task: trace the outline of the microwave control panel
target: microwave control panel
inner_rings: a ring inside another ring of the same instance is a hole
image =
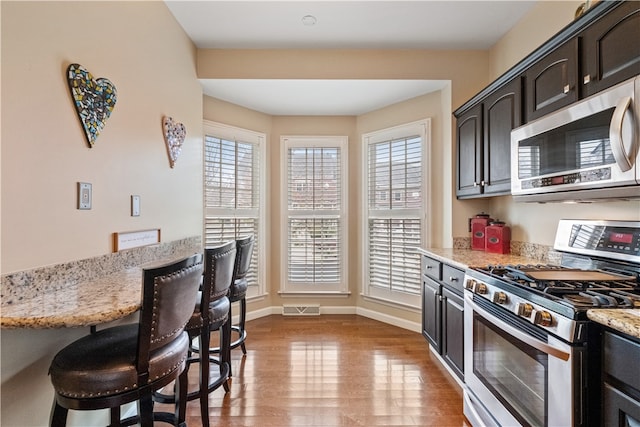
[[[530,189],[577,183],[586,182],[594,182],[607,180],[611,179],[611,167],[604,167],[597,169],[566,174],[549,177],[529,179],[521,182],[522,189]]]

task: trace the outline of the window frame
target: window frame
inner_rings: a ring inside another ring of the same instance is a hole
[[[422,203],[416,214],[420,221],[420,247],[428,246],[430,239],[430,232],[427,217],[428,209],[431,205],[431,181],[430,177],[431,139],[431,118],[416,121],[362,134],[362,172],[361,177],[362,187],[362,219],[361,223],[362,255],[362,282],[361,297],[390,305],[420,310],[422,305],[421,292],[411,293],[386,289],[371,285],[369,260],[370,254],[369,221],[372,217],[369,202],[369,145],[389,141],[406,138],[411,136],[418,135],[422,138],[422,154],[421,158],[422,174]],[[402,216],[393,214],[393,209],[378,210],[374,218],[387,219],[402,218]],[[414,209],[400,209],[397,211],[409,211]],[[416,258],[421,256],[416,250]],[[422,283],[417,284],[420,290]],[[422,265],[418,261],[418,266]]]
[[[262,298],[269,294],[266,285],[266,243],[269,239],[266,223],[267,201],[266,195],[267,189],[266,181],[267,173],[266,142],[268,136],[264,133],[245,129],[208,120],[203,120],[203,227],[202,246],[206,245],[206,220],[207,216],[222,214],[226,216],[253,218],[245,209],[213,208],[206,208],[206,137],[209,136],[230,141],[254,144],[258,146],[258,164],[259,170],[258,179],[261,184],[258,196],[258,213],[257,217],[259,237],[256,242],[257,246],[253,256],[257,255],[257,285],[248,285],[246,300]]]
[[[281,136],[281,174],[280,178],[281,200],[281,276],[279,293],[283,295],[350,295],[348,287],[348,264],[345,258],[349,252],[348,245],[348,173],[348,136]],[[340,152],[340,180],[341,184],[339,218],[340,227],[339,240],[341,244],[341,253],[339,265],[340,271],[340,278],[338,283],[330,284],[316,283],[318,284],[293,283],[289,282],[288,265],[289,234],[288,225],[290,216],[288,204],[288,158],[289,148],[338,148]]]

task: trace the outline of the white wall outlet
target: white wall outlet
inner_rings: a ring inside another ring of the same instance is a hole
[[[88,183],[78,182],[77,188],[78,192],[78,209],[85,210],[90,210],[92,206],[92,184]]]
[[[140,196],[138,195],[132,195],[131,198],[131,216],[140,216]]]

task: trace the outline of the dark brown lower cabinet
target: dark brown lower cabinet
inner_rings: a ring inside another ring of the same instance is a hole
[[[464,310],[462,290],[464,271],[423,255],[422,264],[423,268],[422,283],[422,334],[430,344],[434,352],[440,355],[453,373],[460,379],[464,381]]]
[[[606,330],[603,334],[603,367],[602,390],[603,411],[602,425],[606,426],[627,427],[640,426],[640,341],[632,337],[611,332]]]

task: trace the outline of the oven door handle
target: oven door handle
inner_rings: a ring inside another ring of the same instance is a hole
[[[486,319],[516,338],[536,349],[544,353],[562,360],[565,361],[569,360],[570,354],[566,352],[537,339],[532,337],[489,313],[477,305],[473,300],[472,295],[468,294],[465,297],[465,302],[476,312]]]

